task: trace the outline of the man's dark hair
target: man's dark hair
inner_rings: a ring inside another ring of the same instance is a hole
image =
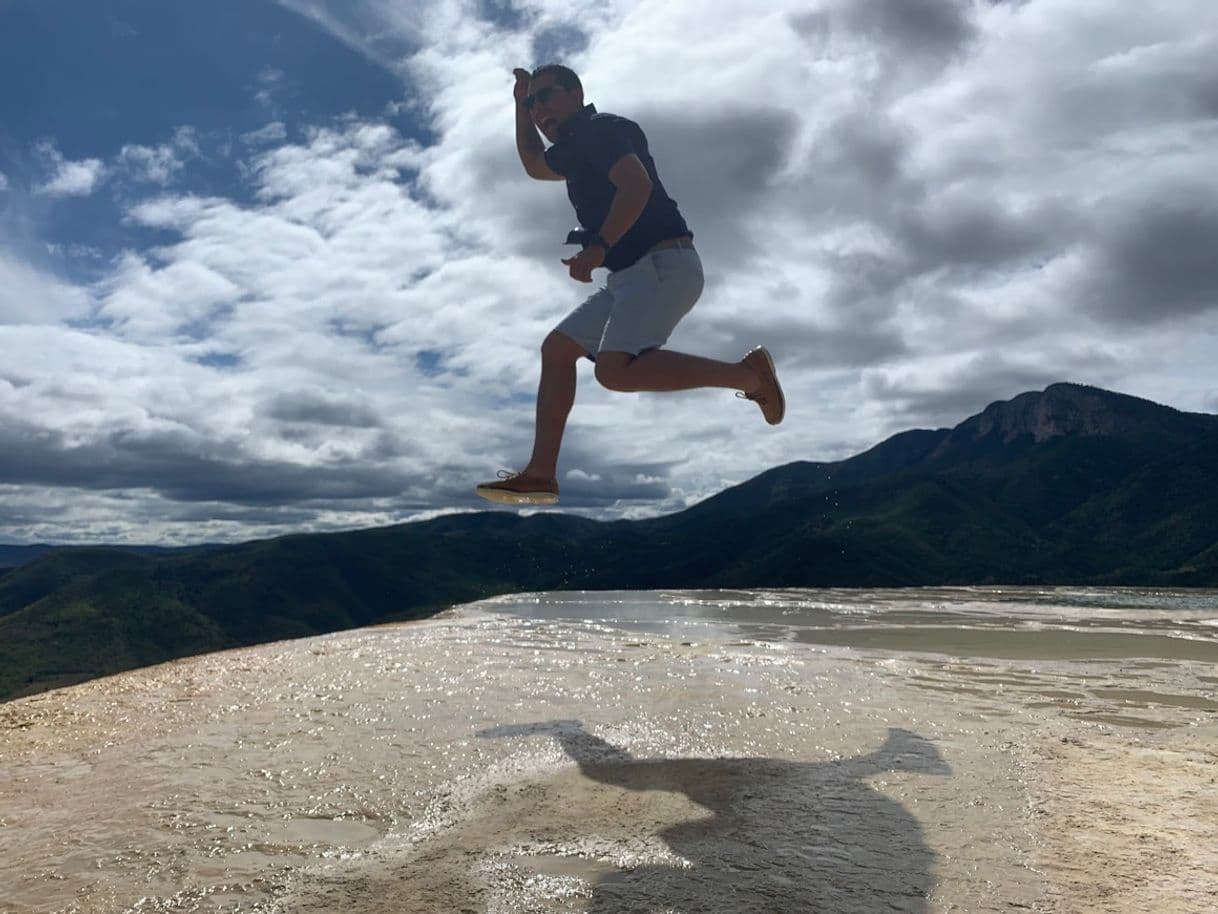
[[[575,72],[567,67],[560,64],[546,64],[534,70],[530,79],[535,79],[543,75],[551,75],[560,87],[570,90],[578,89],[582,91],[582,85],[579,78]]]

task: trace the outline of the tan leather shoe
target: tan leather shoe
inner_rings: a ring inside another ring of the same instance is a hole
[[[476,494],[491,501],[507,504],[534,504],[545,505],[557,503],[559,492],[557,481],[552,478],[541,478],[504,470],[498,473],[499,481],[480,484],[476,488]]]
[[[757,347],[749,352],[743,359],[744,364],[753,369],[761,379],[761,387],[751,395],[738,391],[737,396],[758,403],[767,424],[776,425],[783,421],[785,413],[785,398],[777,378],[775,367],[772,359],[765,347]]]

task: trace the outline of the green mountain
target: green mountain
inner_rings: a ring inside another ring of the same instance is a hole
[[[0,544],[0,572],[26,563],[52,550],[54,546],[43,544],[25,546],[4,544]]]
[[[422,616],[458,602],[518,591],[572,589],[1077,583],[1176,586],[1218,586],[1218,416],[1186,413],[1099,389],[1059,384],[992,405],[954,428],[904,432],[853,458],[833,463],[800,462],[778,467],[677,514],[641,521],[598,522],[551,512],[527,517],[505,512],[451,515],[420,523],[337,534],[308,535],[182,552],[66,548],[54,550],[0,576],[0,700],[188,654]]]
[[[51,544],[18,545],[0,544],[0,575],[13,568],[20,566],[58,548]],[[111,547],[124,551],[148,554],[176,554],[200,551],[213,547],[206,545],[179,547],[146,546],[131,546]]]

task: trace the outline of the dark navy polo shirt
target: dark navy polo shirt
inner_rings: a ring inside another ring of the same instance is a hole
[[[598,113],[590,103],[563,126],[558,141],[545,151],[545,161],[551,169],[565,178],[569,198],[584,229],[598,234],[607,216],[617,188],[608,178],[609,170],[624,156],[634,152],[643,164],[653,184],[651,196],[637,221],[607,254],[605,266],[612,271],[624,269],[637,261],[657,242],[691,233],[674,200],[669,197],[660,180],[643,131],[634,121],[608,113]]]

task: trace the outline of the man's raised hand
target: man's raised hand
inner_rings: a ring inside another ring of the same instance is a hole
[[[531,79],[531,74],[526,70],[521,68],[517,68],[513,70],[516,81],[513,92],[516,103],[523,103],[528,95],[528,90]]]

